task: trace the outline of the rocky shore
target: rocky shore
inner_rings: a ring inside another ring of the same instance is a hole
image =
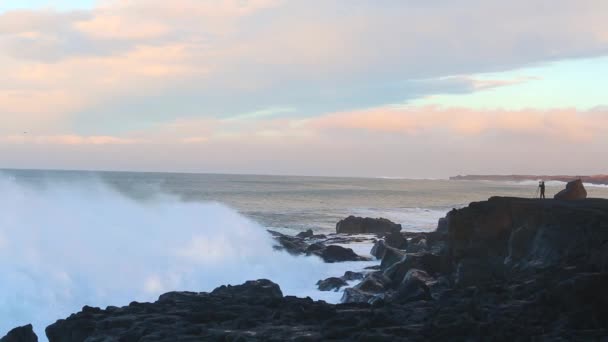
[[[47,327],[46,334],[50,341],[314,341],[322,340],[359,341],[495,340],[500,341],[556,340],[569,341],[606,340],[608,336],[608,200],[599,199],[567,200],[537,200],[516,198],[494,197],[486,201],[472,203],[467,207],[449,212],[439,223],[436,231],[425,233],[407,233],[384,221],[374,228],[374,222],[350,218],[349,228],[342,222],[340,230],[355,234],[361,229],[381,229],[366,238],[376,240],[372,253],[380,264],[377,268],[361,273],[348,272],[319,282],[319,287],[328,290],[346,287],[341,304],[333,305],[320,301],[283,295],[279,287],[270,280],[254,280],[238,286],[222,286],[210,293],[176,292],[163,294],[156,303],[132,303],[125,307],[92,308],[84,307],[82,311]],[[278,248],[290,253],[320,257],[329,262],[365,259],[344,247],[331,247],[349,240],[365,237],[340,235],[322,236],[309,232],[295,237],[273,232]],[[17,328],[1,342],[35,341],[31,327]],[[346,282],[363,278],[357,285],[349,288]]]
[[[537,180],[553,181],[568,182],[579,179],[586,183],[598,185],[608,185],[608,175],[603,175],[581,176],[553,175],[460,175],[448,178],[451,180],[495,181],[514,181],[518,182],[525,181],[539,181]]]

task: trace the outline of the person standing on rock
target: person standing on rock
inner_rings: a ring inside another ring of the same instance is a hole
[[[545,183],[544,181],[540,181],[539,184],[540,194],[539,198],[541,199],[545,199]]]

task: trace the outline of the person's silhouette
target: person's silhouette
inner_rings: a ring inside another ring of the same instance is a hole
[[[539,184],[540,193],[540,197],[541,199],[545,199],[545,183],[544,181],[540,181]]]

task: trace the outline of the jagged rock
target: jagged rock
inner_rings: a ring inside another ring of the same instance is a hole
[[[324,280],[320,280],[317,284],[319,290],[322,291],[331,291],[333,290],[338,291],[341,287],[346,286],[348,285],[345,280],[335,277],[331,277]]]
[[[222,286],[215,289],[211,294],[218,296],[235,296],[251,298],[282,298],[283,296],[282,292],[279,286],[270,280],[264,279],[253,281],[248,281],[241,285],[231,286]]]
[[[393,302],[404,303],[421,300],[432,300],[431,293],[428,284],[434,280],[424,271],[416,269],[412,269],[407,272],[393,299]]]
[[[369,303],[374,298],[378,296],[375,294],[366,292],[356,288],[346,288],[341,299],[341,303]]]
[[[421,238],[410,241],[407,246],[407,252],[410,253],[417,253],[426,251],[429,249],[428,246],[427,240],[424,238]]]
[[[363,273],[350,271],[346,271],[344,275],[341,278],[346,281],[360,280],[364,278],[365,275]]]
[[[386,245],[384,241],[385,240],[379,240],[374,243],[374,244],[371,250],[370,254],[376,258],[377,259],[381,259],[383,258],[386,251]]]
[[[296,235],[296,237],[301,238],[310,238],[314,236],[314,232],[310,229],[309,229],[304,232],[301,232]]]
[[[387,289],[387,285],[390,283],[390,279],[384,276],[382,272],[374,272],[369,274],[358,284],[354,287],[360,290],[369,293],[379,293],[383,292]]]
[[[364,218],[360,217],[350,216],[349,217],[338,222],[336,226],[336,232],[340,234],[382,234],[386,233],[399,232],[402,228],[400,224],[396,224],[389,220],[382,218],[372,219],[374,218]]]
[[[13,329],[9,331],[7,335],[1,338],[0,337],[0,342],[37,342],[39,337],[34,333],[33,328],[31,324],[24,326]]]
[[[447,233],[448,229],[448,223],[446,218],[445,217],[438,219],[438,224],[436,230],[436,232],[441,233]]]
[[[306,253],[309,254],[323,249],[327,247],[322,243],[318,242],[317,242],[310,245],[306,248]]]
[[[400,284],[409,270],[413,269],[419,269],[432,274],[438,273],[442,270],[441,257],[430,253],[406,253],[399,262],[395,263],[386,269],[384,271],[384,275],[390,279],[393,284]]]
[[[317,255],[322,258],[325,262],[329,263],[349,261],[366,261],[367,259],[358,255],[351,249],[336,245],[331,245],[321,249],[311,252],[315,255]]]
[[[399,232],[394,231],[390,233],[385,236],[385,241],[388,246],[399,249],[405,249],[408,243],[404,236]]]
[[[384,255],[381,262],[380,268],[384,270],[388,268],[392,265],[402,260],[405,255],[405,251],[399,250],[391,247],[387,247],[386,246]]]
[[[585,188],[581,179],[576,179],[578,180],[571,181],[567,183],[566,188],[555,195],[554,198],[560,200],[578,200],[587,198],[587,192]]]
[[[275,247],[280,250],[284,250],[293,255],[297,255],[304,254],[309,246],[302,238],[291,236],[286,235],[272,230],[267,230],[275,239],[280,245]]]

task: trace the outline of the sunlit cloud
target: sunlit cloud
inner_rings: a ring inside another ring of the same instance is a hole
[[[464,108],[448,108],[429,106],[400,109],[388,108],[379,108],[359,111],[335,113],[310,120],[308,124],[318,130],[339,129],[362,130],[380,133],[394,133],[420,135],[430,131],[444,131],[450,134],[466,136],[475,136],[483,134],[498,133],[520,134],[545,138],[552,138],[564,141],[581,142],[592,140],[600,137],[602,133],[608,132],[608,112],[588,111],[582,112],[571,109],[538,110],[532,109],[515,111],[507,110],[475,110]],[[600,119],[599,115],[606,115],[605,119]]]
[[[67,135],[37,136],[33,136],[25,133],[22,135],[16,135],[0,137],[0,143],[13,144],[25,144],[48,145],[124,145],[129,144],[144,143],[144,141],[135,139],[115,137],[111,136],[89,136]]]

